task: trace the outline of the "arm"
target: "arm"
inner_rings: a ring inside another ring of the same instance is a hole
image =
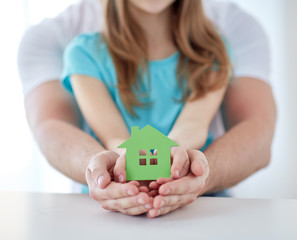
[[[94,156],[99,152],[103,151],[104,149],[96,140],[89,135],[79,129],[79,114],[75,106],[73,98],[63,89],[58,80],[43,84],[30,93],[26,98],[25,105],[28,122],[36,140],[44,155],[52,166],[67,176],[77,181],[86,184],[85,171],[90,160]]]
[[[187,150],[191,160],[191,171],[187,176],[177,180],[169,182],[164,182],[160,181],[159,195],[154,199],[154,208],[149,211],[148,215],[152,217],[165,214],[178,208],[194,201],[197,196],[225,189],[233,186],[268,164],[270,160],[270,151],[274,130],[276,118],[276,108],[271,88],[261,80],[244,77],[235,79],[233,84],[227,89],[225,100],[225,106],[228,119],[228,124],[230,128],[222,137],[218,139],[207,148],[205,152],[205,156],[200,152],[193,150]],[[203,169],[203,174],[199,174],[199,164]]]
[[[235,80],[226,93],[225,104],[226,113],[229,130],[225,134],[206,149],[205,155],[208,160],[210,168],[210,174],[202,193],[208,192],[212,192],[232,187],[268,164],[270,160],[270,152],[274,131],[276,119],[276,108],[271,88],[265,83],[257,79],[241,77]]]
[[[87,76],[79,75],[71,75],[71,82],[77,101],[82,112],[86,120],[95,133],[106,148],[114,151],[119,153],[124,150],[116,147],[131,136],[121,115],[113,101],[110,96],[103,82],[95,78]]]
[[[206,140],[208,135],[208,131],[210,124],[222,101],[223,97],[225,93],[226,87],[223,87],[219,89],[208,93],[204,97],[197,99],[194,101],[187,101],[182,111],[178,117],[168,137],[174,140],[181,145],[183,145],[187,149],[198,149],[202,148]],[[215,74],[211,76],[215,78]]]
[[[29,124],[37,142],[43,153],[51,165],[59,171],[69,177],[84,184],[88,183],[91,197],[100,203],[104,208],[118,211],[132,215],[140,214],[146,212],[151,200],[145,193],[140,193],[138,189],[138,185],[132,182],[125,184],[112,182],[110,174],[119,155],[111,151],[107,151],[92,137],[79,129],[79,115],[76,109],[73,98],[63,89],[58,80],[43,84],[30,93],[26,99],[25,106]],[[105,176],[99,180],[99,176]]]
[[[19,48],[18,57],[19,72],[23,84],[25,95],[25,106],[28,122],[36,140],[44,155],[51,165],[59,171],[72,179],[84,184],[88,183],[91,197],[107,208],[124,212],[131,215],[146,212],[145,206],[149,201],[149,197],[144,193],[140,193],[135,184],[121,184],[113,182],[110,174],[118,157],[116,153],[106,150],[91,136],[80,130],[80,116],[73,98],[62,87],[59,80],[63,65],[62,60],[63,50],[72,38],[83,31],[94,31],[97,27],[97,21],[85,22],[88,18],[83,17],[87,15],[93,20],[92,13],[97,19],[98,14],[91,1],[83,1],[77,6],[73,6],[56,18],[47,20],[27,31],[22,40]],[[100,176],[105,177],[99,181]]]

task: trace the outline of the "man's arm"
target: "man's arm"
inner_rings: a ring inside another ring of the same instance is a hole
[[[270,86],[261,80],[250,78],[246,78],[242,77],[234,80],[227,91],[225,99],[225,108],[229,130],[223,136],[217,140],[206,149],[205,155],[208,160],[210,168],[210,174],[207,180],[203,193],[208,192],[212,192],[225,189],[234,186],[258,170],[266,166],[270,160],[270,154],[276,119],[276,108],[272,92]]]
[[[151,206],[151,200],[147,194],[139,191],[137,184],[132,182],[124,184],[113,182],[110,174],[119,155],[111,151],[104,151],[104,148],[92,137],[79,129],[79,115],[76,109],[73,98],[65,91],[58,80],[42,84],[28,95],[26,99],[25,105],[28,121],[32,131],[43,153],[51,165],[65,175],[75,180],[84,184],[88,183],[91,197],[100,203],[104,208],[121,212],[131,215],[137,215],[146,212]]]
[[[225,104],[227,119],[230,129],[220,138],[213,143],[206,149],[205,154],[208,161],[208,167],[203,163],[203,156],[199,156],[199,153],[192,150],[194,156],[191,168],[192,173],[198,162],[205,170],[202,176],[195,176],[191,173],[185,177],[177,180],[165,183],[159,188],[159,195],[154,200],[154,208],[149,211],[148,215],[154,217],[165,214],[178,208],[194,201],[197,196],[225,189],[234,186],[258,170],[266,166],[270,160],[270,152],[276,118],[276,108],[272,92],[269,85],[260,80],[251,78],[243,77],[234,80],[233,84],[229,88],[226,93]]]
[[[85,173],[88,164],[91,158],[104,149],[95,139],[86,133],[79,129],[79,121],[80,117],[75,105],[73,97],[65,91],[58,80],[48,82],[41,85],[30,93],[26,98],[25,105],[28,121],[35,138],[41,150],[51,165],[65,175],[79,182],[86,184]]]

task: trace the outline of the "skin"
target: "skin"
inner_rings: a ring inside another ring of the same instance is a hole
[[[99,138],[106,149],[111,150],[122,155],[115,162],[115,166],[113,170],[114,180],[118,182],[124,183],[126,179],[125,166],[125,158],[123,150],[117,148],[118,145],[127,140],[130,136],[129,132],[122,116],[103,82],[93,77],[82,75],[70,75],[73,92],[84,117],[94,132]],[[191,147],[198,149],[202,147],[206,140],[209,125],[221,102],[226,88],[222,88],[215,91],[208,93],[205,97],[186,102],[184,107],[177,119],[169,135],[173,139],[181,145],[171,149],[172,167],[171,166],[172,179],[170,180],[181,178],[187,175],[189,171],[190,162],[203,159],[206,163],[206,158],[202,158],[199,150],[192,150],[190,155],[188,151]],[[144,31],[148,36],[152,33],[159,32],[158,41],[166,43],[167,46],[173,45],[168,29],[170,29],[168,20],[170,16],[170,5],[165,5],[157,6],[154,10],[158,9],[157,13],[145,11],[146,4],[142,9],[130,3],[130,11],[143,27]],[[100,195],[101,191],[93,191],[94,187],[88,180],[88,185],[91,186],[91,196],[102,204],[106,208],[111,210],[123,212],[122,208],[126,209],[129,205],[127,201],[115,200],[114,198],[102,199]],[[150,187],[153,191],[149,191],[149,181],[141,181],[139,189],[142,195],[146,192],[149,203],[145,202],[146,209],[142,208],[140,213],[146,212],[150,205],[153,205],[151,197],[157,195],[159,189]],[[160,49],[157,56],[163,58],[167,57],[167,50]],[[99,175],[97,181],[102,182],[106,177],[110,182],[110,178],[106,172],[105,174]],[[156,37],[148,37],[149,46],[153,45]],[[203,182],[207,178],[208,172],[201,171]],[[155,58],[155,52],[149,52],[150,57]],[[198,134],[193,134],[193,128],[200,133]],[[216,78],[215,71],[210,78]],[[137,1],[138,6],[143,2]],[[86,178],[90,179],[88,173]],[[159,43],[153,46],[158,47]],[[150,4],[150,8],[155,4]],[[145,17],[146,22],[142,22]],[[172,4],[169,0],[167,3]]]
[[[229,188],[237,184],[258,170],[267,166],[270,160],[270,152],[273,136],[276,118],[276,108],[271,88],[265,83],[257,79],[251,78],[237,78],[227,91],[224,103],[227,116],[227,121],[229,129],[225,134],[208,147],[204,153],[208,161],[210,172],[208,177],[204,183],[199,181],[199,177],[186,176],[173,182],[171,181],[162,185],[159,191],[160,195],[154,199],[154,208],[148,212],[149,216],[154,217],[165,214],[179,207],[186,205],[198,196],[208,193],[219,191]],[[163,206],[160,205],[163,200],[164,202]]]
[[[230,129],[220,138],[214,141],[204,153],[209,165],[209,175],[205,183],[200,177],[187,176],[174,181],[163,184],[159,191],[159,196],[155,198],[153,204],[148,197],[144,197],[144,205],[135,201],[135,196],[139,196],[139,189],[131,184],[114,182],[109,184],[116,159],[119,155],[108,156],[112,153],[105,150],[91,137],[79,129],[79,115],[72,98],[60,85],[58,80],[42,84],[26,97],[25,106],[29,124],[37,142],[50,164],[62,173],[74,180],[90,186],[91,196],[95,197],[94,191],[100,191],[100,194],[96,194],[100,203],[107,197],[129,202],[130,208],[121,208],[124,213],[133,215],[141,212],[146,204],[151,203],[155,206],[147,213],[151,218],[164,214],[189,203],[193,200],[194,196],[221,190],[231,187],[235,185],[258,170],[269,164],[271,143],[274,131],[276,114],[274,98],[270,87],[261,80],[246,77],[234,79],[234,86],[230,86],[226,94],[224,103]],[[196,176],[202,175],[200,165],[204,168],[199,159],[191,163],[191,170],[197,168]],[[98,177],[103,174],[107,175],[98,185]],[[165,204],[160,207],[163,199]],[[169,188],[171,193],[166,194]]]
[[[224,189],[233,186],[259,169],[266,166],[269,162],[271,142],[273,135],[275,120],[275,106],[270,87],[258,79],[246,78],[239,78],[229,87],[225,99],[225,106],[228,119],[229,131],[222,137],[217,140],[206,150],[204,154],[196,150],[189,150],[186,146],[173,154],[188,156],[185,161],[190,163],[190,171],[184,176],[177,176],[174,168],[172,175],[174,179],[160,179],[156,182],[152,182],[150,186],[158,195],[153,198],[145,189],[139,186],[137,182],[121,183],[118,172],[123,169],[123,165],[115,165],[123,156],[113,151],[107,150],[91,137],[80,130],[80,114],[71,96],[63,90],[58,81],[53,81],[42,85],[35,89],[26,99],[26,110],[30,126],[41,149],[48,160],[56,169],[75,180],[89,185],[91,197],[98,201],[104,208],[118,211],[131,215],[135,215],[146,212],[149,217],[155,217],[167,213],[192,202],[201,194]],[[175,135],[183,143],[188,136],[180,134],[189,131],[178,131]],[[150,51],[150,59],[163,58],[158,51]],[[162,33],[162,27],[156,19],[151,26]],[[175,52],[171,45],[166,49],[167,53]],[[148,38],[149,46],[153,46],[154,39]],[[148,13],[144,16],[148,18],[153,14]],[[147,37],[152,36],[148,30]],[[167,1],[168,7],[172,1]],[[167,11],[160,11],[161,15]],[[136,5],[131,8],[137,9]]]

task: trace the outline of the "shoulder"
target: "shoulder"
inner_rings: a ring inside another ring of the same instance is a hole
[[[239,33],[245,32],[249,35],[249,32],[256,33],[256,37],[266,37],[264,30],[261,25],[259,21],[250,14],[235,4],[230,2],[219,2],[211,0],[203,1],[204,10],[207,16],[213,23],[217,28],[221,35],[229,35],[234,32],[239,31]]]
[[[91,33],[87,33],[81,34],[74,38],[71,42],[67,47],[64,54],[64,57],[67,56],[75,57],[75,55],[80,54],[84,54],[94,59],[97,59],[103,57],[107,54],[107,47],[105,43],[101,33],[97,32],[93,32]]]
[[[236,77],[247,76],[257,78],[269,82],[270,74],[270,54],[269,41],[266,32],[258,20],[235,4],[228,2],[219,2],[211,0],[205,0],[203,3],[204,9],[207,16],[213,23],[216,27],[218,32],[224,39],[229,49],[229,53],[232,52],[234,73]]]
[[[32,26],[26,30],[20,42],[18,52],[18,66],[20,78],[22,82],[24,95],[26,96],[41,84],[55,79],[59,79],[63,69],[63,64],[62,60],[65,49],[73,39],[77,35],[85,32],[98,31],[101,29],[102,19],[102,8],[100,2],[102,1],[94,0],[82,0],[70,6],[54,18],[49,18],[45,19],[36,25]],[[93,20],[98,18],[98,22]]]
[[[102,35],[98,32],[90,32],[92,33],[87,33],[81,34],[75,37],[68,46],[69,47],[79,47],[87,49],[90,48],[98,47],[100,42],[101,44],[103,41]]]

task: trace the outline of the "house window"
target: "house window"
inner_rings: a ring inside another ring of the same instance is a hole
[[[155,155],[156,157],[157,153],[157,149],[150,149],[150,151],[151,155]]]
[[[148,151],[144,150],[139,150],[139,156],[146,156],[146,152]]]
[[[143,166],[146,165],[146,159],[144,158],[140,158],[139,161],[139,165]]]
[[[157,165],[158,162],[156,156],[157,156],[157,152],[156,149],[150,149],[149,151],[145,150],[139,150],[139,165],[142,166],[146,166],[148,164],[153,165]],[[147,156],[147,151],[150,154],[148,155]],[[156,153],[155,154],[155,155],[152,154]],[[149,161],[149,163],[146,162]]]
[[[151,158],[150,161],[150,165],[157,165],[157,158]]]

